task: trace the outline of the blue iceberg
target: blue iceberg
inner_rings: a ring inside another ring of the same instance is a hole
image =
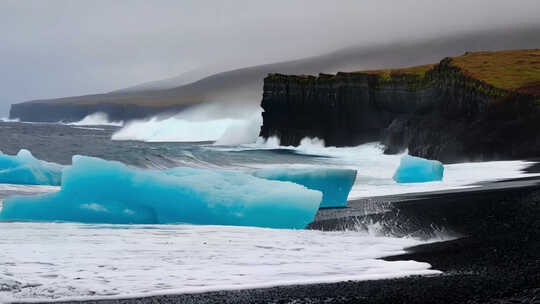
[[[57,186],[61,184],[63,166],[58,164],[42,161],[35,158],[33,156],[28,150],[22,149],[15,155],[7,155],[0,152],[0,183],[39,185],[50,185]]]
[[[11,197],[5,200],[0,215],[0,220],[69,221],[99,223],[119,223],[152,224],[181,223],[219,225],[234,225],[302,229],[312,220],[319,207],[322,197],[321,193],[293,183],[273,181],[258,178],[246,173],[227,171],[216,171],[188,168],[176,168],[164,171],[137,169],[129,167],[119,162],[102,160],[98,158],[79,156],[74,156],[72,166],[64,169],[61,191],[44,195]]]
[[[334,207],[346,207],[349,193],[356,179],[356,170],[342,169],[324,169],[310,168],[302,169],[280,168],[273,168],[269,169],[262,169],[254,171],[253,175],[260,178],[271,180],[292,182],[306,187],[313,190],[321,191],[323,195],[322,201],[320,205],[321,208]]]
[[[408,155],[403,155],[400,161],[400,165],[393,176],[393,180],[399,183],[414,183],[436,181],[442,180],[444,171],[444,167],[442,163],[438,161],[425,159]]]

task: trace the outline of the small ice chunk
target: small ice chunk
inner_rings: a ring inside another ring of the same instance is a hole
[[[119,162],[90,157],[74,156],[72,166],[64,169],[62,187],[59,192],[44,195],[11,197],[5,200],[0,215],[0,220],[68,221],[98,223],[124,223],[147,224],[187,223],[194,224],[250,226],[303,229],[314,217],[319,207],[322,197],[321,193],[293,183],[267,180],[255,177],[247,173],[187,168],[178,168],[162,171],[131,168]]]
[[[413,183],[437,181],[443,180],[444,167],[442,163],[438,161],[425,159],[408,155],[403,155],[400,161],[400,165],[393,176],[393,180],[399,183]]]
[[[50,185],[57,186],[61,184],[63,166],[58,164],[42,161],[35,158],[29,150],[21,149],[17,155],[7,155],[0,152],[0,183],[35,185]]]
[[[271,180],[288,181],[307,187],[309,189],[321,191],[324,195],[320,206],[321,208],[332,207],[346,207],[348,195],[356,179],[356,170],[324,168],[325,169],[313,168],[305,168],[300,169],[292,168],[272,168],[268,169],[262,169],[254,171],[253,175],[257,177]]]

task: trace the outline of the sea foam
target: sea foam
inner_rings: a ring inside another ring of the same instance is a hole
[[[110,300],[165,294],[175,294],[288,285],[308,284],[354,280],[368,280],[440,273],[426,263],[411,261],[385,261],[379,257],[402,254],[404,248],[425,243],[411,238],[390,238],[353,231],[326,232],[313,230],[293,230],[246,227],[189,225],[108,225],[68,223],[0,223],[3,239],[0,243],[0,256],[4,262],[0,268],[0,302],[38,302],[95,300],[106,298]]]

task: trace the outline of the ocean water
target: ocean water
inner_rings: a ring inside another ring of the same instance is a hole
[[[71,223],[1,222],[0,227],[0,301],[115,297],[271,286],[275,285],[374,279],[420,274],[426,275],[440,273],[421,261],[386,262],[377,258],[403,253],[405,248],[431,241],[392,237],[377,233],[377,223],[370,230],[334,232],[219,226],[167,225],[98,225]],[[84,155],[119,161],[134,167],[161,169],[182,166],[211,169],[250,170],[261,168],[345,168],[357,170],[357,178],[348,199],[404,193],[473,187],[479,182],[528,176],[522,170],[531,164],[524,161],[507,161],[445,165],[443,181],[423,183],[399,184],[392,180],[402,155],[384,155],[377,142],[349,148],[325,147],[318,139],[305,139],[299,147],[282,147],[276,138],[247,143],[243,140],[248,132],[233,131],[251,123],[234,123],[228,132],[215,132],[221,137],[219,142],[158,142],[153,134],[166,134],[165,140],[177,140],[172,130],[158,130],[162,126],[152,121],[152,132],[137,141],[130,139],[125,130],[119,133],[120,127],[97,115],[77,124],[55,124],[0,122],[0,152],[14,155],[21,149],[28,149],[38,159],[69,166],[73,155]],[[58,191],[59,187],[0,184],[0,209],[3,199],[14,194],[26,195]],[[202,137],[190,133],[190,140],[209,139],[206,132]],[[122,140],[111,140],[112,134],[123,134]],[[146,127],[141,121],[134,130]]]

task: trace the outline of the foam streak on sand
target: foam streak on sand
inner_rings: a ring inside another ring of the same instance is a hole
[[[12,261],[0,267],[0,301],[86,298],[127,297],[156,294],[198,292],[204,291],[353,280],[379,279],[412,275],[426,275],[440,273],[425,263],[410,261],[389,262],[377,259],[379,257],[403,253],[403,248],[420,244],[417,240],[405,238],[389,238],[357,232],[327,232],[303,230],[290,230],[219,226],[160,225],[146,226],[92,225],[64,223],[0,223],[0,231],[5,232],[0,247],[0,261]]]

